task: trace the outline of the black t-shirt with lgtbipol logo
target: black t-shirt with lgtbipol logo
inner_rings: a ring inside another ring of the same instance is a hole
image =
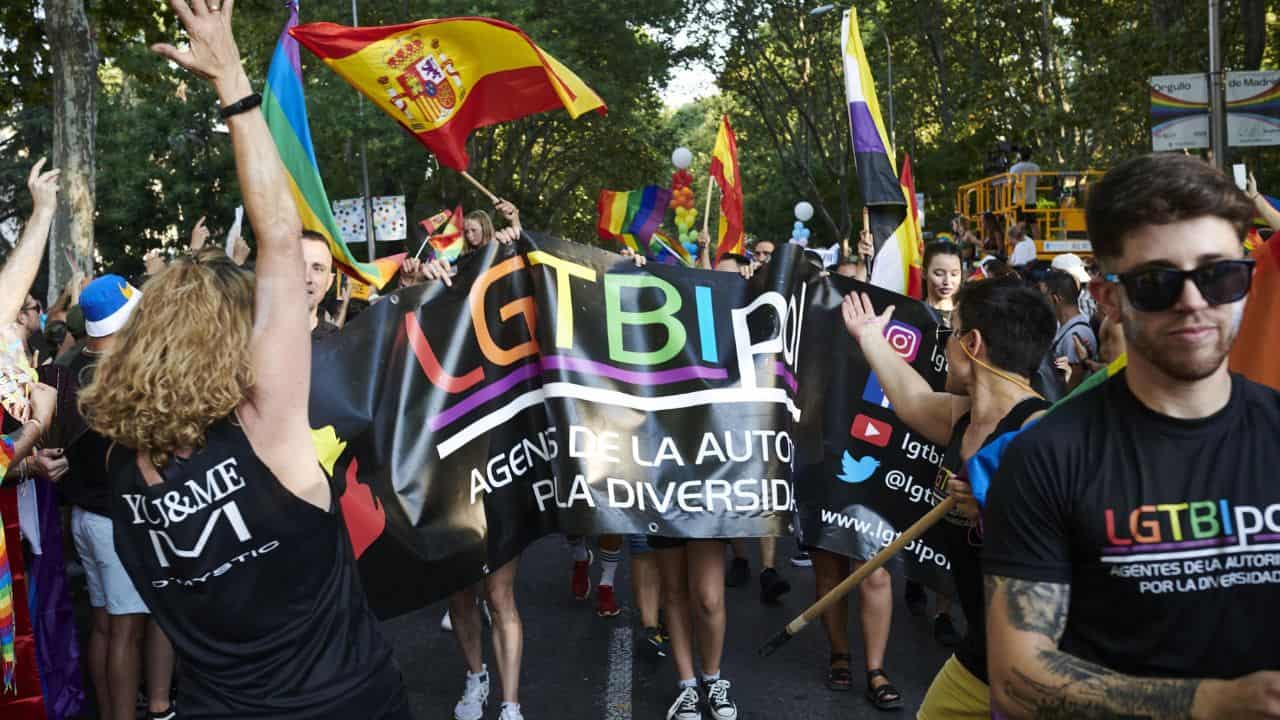
[[[1069,616],[1060,647],[1065,651],[1130,675],[1179,677],[1233,677],[1264,669],[1280,670],[1280,450],[1280,394],[1233,374],[1230,400],[1222,410],[1206,418],[1180,421],[1148,409],[1130,392],[1124,372],[1060,407],[1018,437],[1006,451],[984,507],[985,540],[983,567],[985,574],[1071,585]]]

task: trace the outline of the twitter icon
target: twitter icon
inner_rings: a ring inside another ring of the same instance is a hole
[[[852,484],[861,483],[870,477],[880,465],[880,461],[870,456],[864,457],[856,460],[845,450],[842,459],[842,474],[837,476],[839,480]]]

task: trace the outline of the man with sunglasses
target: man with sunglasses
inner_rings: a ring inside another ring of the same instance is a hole
[[[1237,333],[1253,269],[1240,250],[1255,210],[1229,178],[1194,157],[1151,155],[1120,164],[1092,189],[1087,214],[1090,236],[1104,275],[1090,284],[1099,305],[1122,326],[1128,349],[1127,368],[1051,413],[1012,442],[1002,459],[984,511],[988,646],[993,704],[1010,717],[1280,717],[1280,558],[1280,441],[1280,394],[1228,372],[1226,358]]]

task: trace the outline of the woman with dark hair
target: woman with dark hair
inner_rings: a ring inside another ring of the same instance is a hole
[[[257,279],[227,259],[181,258],[152,277],[112,349],[103,354],[92,382],[81,392],[81,405],[89,425],[115,443],[106,460],[115,546],[127,572],[177,651],[184,718],[410,718],[401,676],[365,598],[339,505],[315,454],[308,419],[311,355],[296,349],[309,347],[309,320],[305,304],[300,221],[286,175],[240,59],[231,28],[232,0],[217,6],[202,0],[169,0],[187,33],[189,49],[155,45],[153,51],[211,82],[220,99],[231,138],[245,209],[258,241]]]
[[[937,241],[926,244],[923,261],[924,273],[924,301],[941,328],[950,329],[952,324],[951,316],[954,309],[954,298],[964,280],[961,264],[961,249],[957,244],[949,241]]]

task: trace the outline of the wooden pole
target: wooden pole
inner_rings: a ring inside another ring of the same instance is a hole
[[[486,187],[477,180],[466,171],[460,171],[461,176],[468,181],[482,193],[495,205],[499,202],[499,198]]]
[[[862,232],[870,232],[869,223],[869,209],[864,205],[862,212]],[[867,283],[871,282],[871,268],[872,256],[867,254],[864,258],[864,264],[866,268],[866,273]]]
[[[957,504],[955,496],[949,496],[913,524],[896,539],[865,563],[828,593],[818,600],[758,650],[760,656],[769,656],[835,603],[840,601],[870,574],[884,565],[896,554],[938,522]]]
[[[704,216],[703,233],[707,233],[709,225],[709,213],[712,197],[712,192],[714,185],[714,178],[712,175],[708,180],[707,195],[704,210]]]

